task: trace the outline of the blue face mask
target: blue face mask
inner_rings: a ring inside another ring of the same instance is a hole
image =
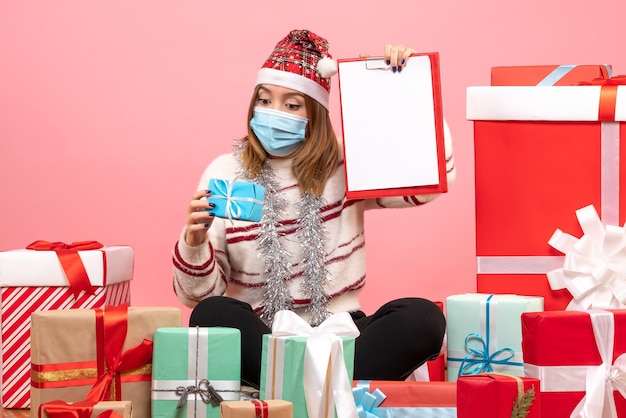
[[[264,148],[268,153],[274,156],[286,156],[296,150],[305,139],[305,131],[308,119],[303,117],[276,110],[263,108],[259,107],[255,107],[253,116],[250,122],[250,126]]]

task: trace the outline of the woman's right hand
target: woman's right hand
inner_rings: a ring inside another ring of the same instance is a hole
[[[204,240],[206,232],[211,225],[214,219],[214,215],[207,211],[215,206],[206,199],[211,195],[210,190],[201,190],[194,193],[187,210],[187,225],[185,239],[187,245],[194,246],[200,245]]]

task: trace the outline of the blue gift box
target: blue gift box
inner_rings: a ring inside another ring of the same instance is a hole
[[[243,220],[259,222],[261,220],[265,189],[263,186],[254,183],[241,181],[232,181],[220,179],[210,179],[208,188],[211,192],[211,196],[206,199],[216,206],[209,211],[218,217],[235,220]]]

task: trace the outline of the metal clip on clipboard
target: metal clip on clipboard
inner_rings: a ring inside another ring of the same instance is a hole
[[[366,70],[391,70],[391,66],[387,65],[383,57],[371,57],[373,58],[367,58],[364,61]]]

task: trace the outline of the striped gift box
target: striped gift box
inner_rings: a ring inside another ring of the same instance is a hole
[[[1,317],[0,330],[2,361],[2,392],[1,399],[3,408],[30,408],[30,317],[33,312],[38,311],[72,309],[87,309],[130,302],[130,281],[133,277],[134,257],[133,248],[128,246],[109,246],[97,250],[77,251],[91,283],[95,288],[94,294],[82,292],[76,297],[70,288],[63,269],[54,251],[19,250],[0,252],[0,313]]]

